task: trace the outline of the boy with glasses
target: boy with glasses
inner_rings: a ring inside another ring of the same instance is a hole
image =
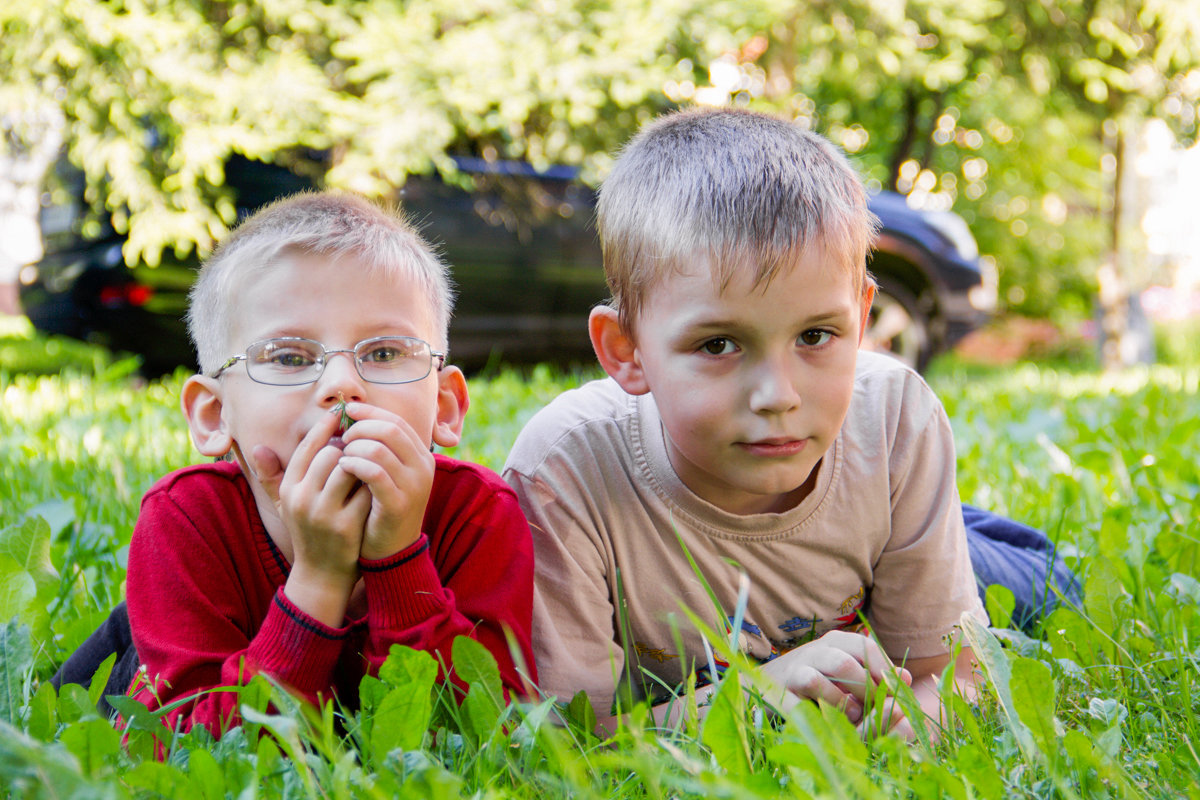
[[[529,530],[512,491],[491,471],[431,453],[434,446],[457,445],[469,401],[462,371],[445,364],[446,335],[452,300],[445,266],[405,220],[355,197],[330,193],[298,195],[269,206],[243,223],[204,266],[190,296],[188,324],[202,367],[182,388],[182,407],[198,452],[222,461],[185,468],[163,478],[146,494],[130,546],[126,595],[133,648],[122,656],[117,673],[143,665],[130,690],[151,709],[191,697],[165,717],[169,726],[203,724],[217,735],[237,723],[237,693],[200,691],[242,684],[262,672],[308,701],[335,696],[352,706],[361,676],[377,671],[394,643],[431,652],[445,666],[443,678],[456,681],[449,648],[459,634],[478,639],[496,656],[506,691],[523,693],[533,671],[530,644],[533,563]],[[102,630],[83,648],[111,646]],[[73,680],[70,660],[56,681]]]

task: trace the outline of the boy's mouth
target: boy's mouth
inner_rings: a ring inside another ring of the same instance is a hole
[[[738,443],[740,448],[754,455],[769,457],[785,457],[797,455],[804,450],[807,444],[808,439],[776,438],[770,438],[761,440]]]

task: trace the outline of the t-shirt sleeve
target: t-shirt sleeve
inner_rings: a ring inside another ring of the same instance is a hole
[[[164,720],[170,727],[202,724],[216,736],[239,722],[237,692],[204,690],[244,685],[256,674],[263,672],[308,701],[331,691],[336,666],[347,631],[328,627],[294,607],[279,589],[262,619],[245,587],[247,563],[238,564],[222,526],[238,535],[250,535],[236,506],[221,503],[217,496],[205,497],[201,508],[182,508],[168,491],[154,491],[145,498],[130,545],[126,592],[132,636],[143,669],[134,685],[134,697],[152,710],[183,698],[200,695],[172,710]]]
[[[537,681],[531,644],[531,612],[533,585],[533,555],[528,526],[512,493],[493,475],[494,487],[468,471],[448,494],[435,494],[430,501],[446,507],[426,517],[427,533],[411,546],[390,557],[374,561],[359,561],[366,589],[368,638],[364,650],[368,670],[376,674],[394,643],[429,652],[449,670],[449,679],[462,686],[453,670],[452,649],[454,638],[465,635],[483,644],[496,659],[505,691],[526,694],[526,679]],[[430,519],[438,520],[431,530]]]
[[[563,485],[548,474],[530,476],[511,466],[504,471],[505,480],[512,486],[530,523],[534,544],[535,559],[534,632],[533,647],[540,675],[540,687],[545,694],[567,702],[579,691],[586,692],[598,714],[606,715],[612,706],[617,679],[624,667],[624,654],[618,642],[615,604],[609,588],[606,563],[595,537],[595,525],[586,519],[581,504],[573,502],[574,494],[582,491],[577,484]]]
[[[925,384],[913,376],[912,381],[920,386],[915,399],[911,383],[908,400],[901,408],[888,462],[891,491],[891,534],[875,566],[868,618],[886,652],[896,661],[946,654],[962,614],[968,611],[987,623],[977,592],[968,553],[960,499],[956,487],[954,437],[944,410]]]

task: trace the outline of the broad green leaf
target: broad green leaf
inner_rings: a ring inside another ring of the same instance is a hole
[[[419,748],[429,727],[433,710],[432,689],[418,682],[407,685],[399,685],[391,689],[379,705],[375,713],[370,735],[370,748],[375,764],[381,765],[389,753],[396,749],[411,750]]]
[[[963,781],[972,787],[975,793],[986,800],[999,800],[1004,796],[1005,788],[1004,779],[998,770],[998,766],[991,754],[973,743],[968,743],[958,747],[957,751],[954,755],[954,764]]]
[[[1055,704],[1055,683],[1050,667],[1040,661],[1018,657],[1011,660],[1011,691],[1015,710],[1042,752],[1049,757],[1053,754],[1057,739],[1054,716]]]
[[[718,765],[733,777],[745,777],[751,770],[748,724],[745,715],[745,701],[737,671],[730,669],[724,676],[718,689],[712,696],[712,702],[702,726],[701,741],[709,749]]]
[[[257,757],[255,768],[257,776],[260,782],[264,783],[278,776],[283,767],[283,759],[279,747],[274,740],[266,736],[259,738],[256,751]]]
[[[1012,674],[1009,661],[995,636],[969,613],[964,613],[959,621],[967,642],[971,648],[974,656],[986,675],[1006,720],[1025,757],[1032,762],[1036,760],[1037,748],[1030,733],[1017,712],[1011,687]]]
[[[120,735],[107,720],[93,718],[79,721],[67,726],[61,733],[60,740],[78,760],[85,775],[97,776],[112,769],[120,752]]]
[[[468,684],[469,690],[462,706],[477,737],[482,741],[494,730],[504,707],[502,685],[496,659],[481,643],[464,636],[458,636],[451,647],[455,672],[461,680]]]
[[[61,744],[35,741],[0,719],[0,773],[3,777],[5,791],[21,797],[71,798],[112,797],[117,793],[111,788],[89,782],[80,772],[80,766],[74,755]]]
[[[987,587],[985,594],[985,607],[992,627],[1001,628],[1007,628],[1012,627],[1012,616],[1015,606],[1015,598],[1011,590],[1007,587],[999,584],[995,584]]]
[[[579,690],[565,707],[566,716],[567,720],[588,734],[594,734],[598,722],[596,714],[589,697],[585,691]]]
[[[1200,605],[1200,582],[1194,576],[1181,573],[1173,573],[1169,578],[1166,593],[1171,596],[1194,605]]]
[[[51,533],[49,524],[40,516],[26,517],[19,525],[0,530],[0,554],[9,557],[25,571],[29,573],[39,585],[49,582],[57,583],[59,577],[50,560],[50,541]]]
[[[226,795],[226,785],[225,776],[220,766],[216,760],[206,749],[192,749],[189,754],[187,766],[187,772],[193,784],[203,800],[223,800]]]
[[[32,575],[22,569],[14,560],[7,556],[0,556],[0,619],[26,619],[33,601],[37,594],[37,585]]]
[[[167,712],[160,708],[152,712],[141,702],[127,695],[110,695],[106,698],[111,707],[117,711],[126,728],[160,735],[164,733],[165,727],[162,718]]]
[[[24,683],[33,663],[32,649],[29,628],[14,620],[0,628],[0,720],[14,725],[18,723],[20,709],[24,703]]]
[[[52,684],[48,681],[44,681],[39,686],[30,701],[28,708],[28,717],[26,721],[26,730],[32,738],[42,741],[51,741],[57,729],[57,694]]]
[[[202,796],[194,785],[179,768],[173,765],[150,760],[142,762],[123,774],[122,779],[130,788],[140,789],[150,792],[152,796],[156,796],[178,800],[202,800]]]
[[[96,706],[91,703],[87,690],[77,684],[64,684],[59,688],[58,697],[58,715],[63,722],[70,724],[84,719],[99,718]]]
[[[373,716],[376,708],[386,695],[389,688],[375,676],[367,674],[361,679],[359,687],[359,707],[364,716]]]
[[[498,734],[497,725],[500,719],[500,711],[496,706],[492,698],[484,691],[472,688],[461,703],[461,709],[465,719],[464,732],[473,735],[475,741],[481,745],[489,740],[493,734]]]
[[[116,654],[112,653],[102,661],[92,677],[88,692],[89,696],[89,700],[94,706],[98,706],[116,661]]]
[[[1118,637],[1129,610],[1129,595],[1122,584],[1113,565],[1107,559],[1097,559],[1091,563],[1084,591],[1084,608],[1089,618],[1099,631],[1109,635],[1100,637],[1098,643],[1108,658],[1114,658],[1115,646],[1110,637]]]
[[[429,653],[399,645],[391,645],[387,658],[379,669],[379,679],[389,686],[393,687],[417,684],[424,686],[431,691],[437,679],[437,663]]]

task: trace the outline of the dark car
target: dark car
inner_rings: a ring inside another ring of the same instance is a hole
[[[568,167],[538,172],[525,163],[458,159],[465,187],[426,177],[410,177],[401,194],[402,205],[449,262],[460,294],[450,329],[451,359],[469,372],[490,363],[593,362],[585,326],[588,310],[606,297],[598,242],[593,228],[594,194]],[[196,368],[183,321],[187,294],[199,263],[194,257],[173,261],[168,250],[159,266],[125,265],[121,250],[125,238],[103,224],[85,233],[82,177],[67,168],[58,175],[65,201],[49,205],[41,215],[47,253],[20,289],[23,307],[35,327],[141,355],[146,374],[168,372],[180,365]],[[972,239],[961,218],[912,211],[899,195],[885,193],[872,197],[871,206],[884,226],[870,267],[880,284],[869,346],[894,352],[918,369],[984,319],[985,310],[977,295],[987,290]],[[238,158],[227,164],[226,176],[242,217],[272,199],[312,186],[310,181],[279,166]]]

